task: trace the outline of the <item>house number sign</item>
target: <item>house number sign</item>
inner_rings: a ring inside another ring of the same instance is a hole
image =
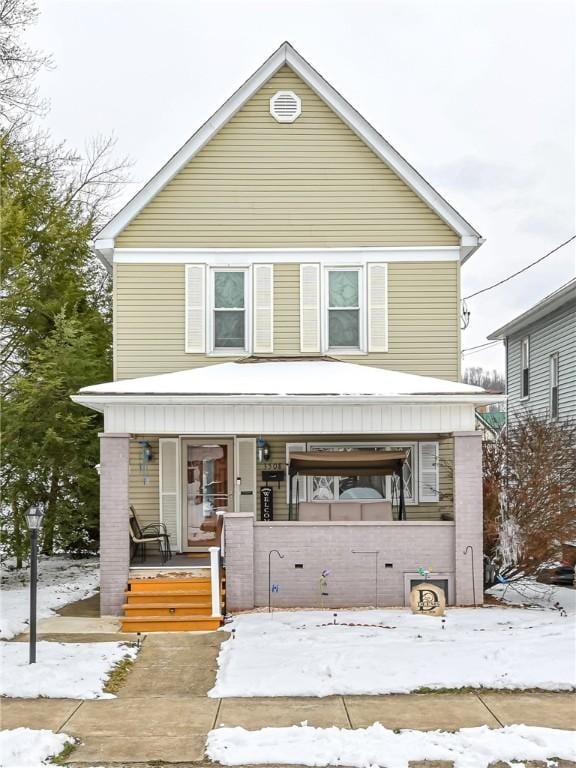
[[[261,520],[264,521],[273,521],[273,489],[270,487],[262,487],[260,490],[260,498]]]

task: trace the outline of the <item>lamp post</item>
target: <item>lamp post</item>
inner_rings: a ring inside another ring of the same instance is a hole
[[[43,515],[43,510],[39,507],[31,507],[26,514],[26,518],[30,534],[30,613],[29,636],[29,664],[36,663],[36,631],[37,597],[37,555],[38,531],[41,526]]]

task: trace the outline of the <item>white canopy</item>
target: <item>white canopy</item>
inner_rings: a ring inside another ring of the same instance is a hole
[[[80,390],[78,401],[83,402],[92,398],[83,396],[127,396],[131,395],[174,396],[213,396],[316,397],[327,396],[384,398],[410,396],[464,396],[465,400],[474,402],[480,397],[481,402],[488,395],[482,388],[451,381],[363,365],[325,360],[307,360],[240,362],[229,362],[164,374],[87,386]]]

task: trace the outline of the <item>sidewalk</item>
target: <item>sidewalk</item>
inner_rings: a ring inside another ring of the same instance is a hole
[[[322,698],[230,699],[211,699],[197,695],[156,695],[152,687],[147,696],[123,696],[116,699],[93,701],[33,699],[3,699],[0,706],[3,728],[30,727],[62,731],[83,741],[68,759],[71,764],[146,763],[159,760],[168,763],[192,763],[204,760],[204,745],[208,731],[221,725],[243,727],[251,730],[265,727],[298,725],[305,721],[315,727],[363,728],[377,721],[389,728],[438,729],[453,730],[484,725],[495,728],[516,723],[569,729],[575,727],[574,716],[576,697],[572,694],[533,694],[513,693],[491,694],[427,694],[376,696],[342,696]]]
[[[273,726],[299,725],[304,721],[315,727],[363,728],[378,722],[391,729],[451,730],[486,725],[493,728],[519,723],[566,729],[576,729],[576,693],[450,693],[373,696],[334,696],[323,698],[241,698],[211,699],[206,696],[214,683],[220,644],[229,636],[223,632],[200,634],[152,634],[147,637],[133,669],[115,699],[85,701],[46,699],[1,699],[0,704],[1,728],[32,727],[64,732],[82,741],[67,760],[71,765],[131,765],[155,761],[186,764],[204,762],[204,745],[208,731],[221,725],[243,727],[250,730]],[[59,640],[67,641],[66,635],[61,634]]]

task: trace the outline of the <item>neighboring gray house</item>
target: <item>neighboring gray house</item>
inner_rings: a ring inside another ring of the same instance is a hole
[[[575,278],[507,324],[489,335],[487,339],[503,339],[506,346],[506,369],[508,418],[524,409],[556,419],[576,418],[576,280]]]

